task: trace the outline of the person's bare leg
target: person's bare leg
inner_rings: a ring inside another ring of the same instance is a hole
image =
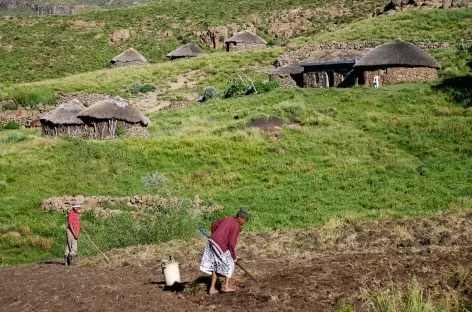
[[[235,292],[236,290],[236,288],[235,288],[230,285],[231,277],[225,277],[225,283],[224,292]]]
[[[217,278],[216,272],[213,272],[212,275],[211,283],[210,287],[209,292],[210,295],[217,294],[218,292],[216,288],[216,284]]]

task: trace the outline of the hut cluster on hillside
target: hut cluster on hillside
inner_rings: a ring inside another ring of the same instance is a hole
[[[79,101],[75,100],[59,105],[55,110],[40,119],[41,123],[43,136],[73,136],[91,139],[110,139],[115,138],[120,135],[127,137],[150,137],[147,128],[149,123],[149,119],[127,101],[119,97],[115,97],[99,101],[87,108],[82,105]]]
[[[275,69],[269,75],[269,80],[278,82],[282,87],[347,87],[359,85],[376,86],[392,84],[402,82],[418,82],[438,79],[438,70],[442,67],[432,56],[422,49],[410,43],[400,40],[395,40],[380,45],[369,51],[365,51],[360,58],[312,61],[290,64]]]
[[[230,52],[239,51],[250,51],[259,50],[265,48],[267,44],[261,37],[248,31],[243,31],[233,36],[227,40],[225,42],[226,51]],[[108,66],[110,68],[115,68],[129,66],[144,65],[149,64],[148,60],[136,50],[132,48],[129,48],[109,61]],[[185,58],[197,57],[205,54],[204,50],[199,46],[194,44],[186,44],[170,52],[167,56],[170,60],[173,60]]]

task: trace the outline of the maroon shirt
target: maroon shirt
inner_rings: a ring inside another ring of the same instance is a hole
[[[241,227],[236,217],[227,217],[223,219],[216,221],[212,223],[211,231],[212,233],[210,237],[221,249],[224,253],[229,250],[233,259],[236,260],[236,256],[235,249],[238,237],[239,237]]]
[[[80,229],[80,219],[78,213],[73,210],[75,209],[71,209],[68,215],[68,225],[73,229],[74,235],[79,235]]]

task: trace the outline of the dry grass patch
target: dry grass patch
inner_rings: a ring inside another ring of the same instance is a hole
[[[27,239],[27,243],[31,246],[47,251],[52,249],[53,244],[53,240],[51,238],[47,238],[37,235],[32,235],[34,236],[29,236]]]

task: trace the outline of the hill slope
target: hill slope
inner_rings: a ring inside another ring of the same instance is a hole
[[[280,28],[292,31],[294,35],[314,33],[367,16],[377,6],[382,6],[385,0],[367,0],[359,1],[354,4],[349,0],[312,0],[308,1],[290,0],[264,1],[266,0],[218,1],[216,6],[212,0],[163,0],[144,5],[105,11],[97,11],[65,16],[50,16],[23,18],[0,18],[0,82],[19,82],[39,80],[105,68],[108,61],[127,47],[133,46],[152,62],[163,61],[167,53],[182,44],[191,41],[200,42],[200,35],[204,36],[209,28],[219,26],[220,36],[226,37],[234,31],[243,30],[249,22],[249,27],[269,39],[274,39]],[[115,45],[108,45],[109,34],[120,29],[131,29],[131,38]]]
[[[165,241],[173,238],[195,236],[195,225],[234,211],[240,205],[248,205],[253,213],[248,230],[311,226],[335,218],[345,218],[349,220],[431,214],[436,211],[454,208],[470,208],[472,155],[472,124],[471,109],[429,84],[405,84],[376,89],[357,88],[347,89],[307,89],[277,90],[267,94],[215,101],[182,109],[166,110],[151,115],[153,139],[104,142],[41,138],[38,129],[0,130],[0,262],[8,264],[28,262],[60,256],[63,250],[64,214],[40,212],[40,200],[46,197],[76,194],[122,196],[152,192],[141,181],[142,177],[157,171],[168,179],[168,191],[183,198],[192,198],[195,194],[225,206],[224,212],[191,218],[179,213],[159,214],[159,218],[137,221],[126,214],[105,220],[86,214],[83,220],[94,241],[104,249]],[[3,87],[1,91],[9,96],[21,90],[104,91],[115,93],[123,92],[123,87],[135,80],[148,81],[162,85],[191,70],[202,76],[196,85],[197,90],[212,83],[221,89],[238,71],[262,75],[260,67],[268,67],[281,48],[273,48],[263,52],[234,54],[221,53],[201,58],[134,68],[98,71],[65,78]],[[454,23],[437,25],[438,38],[449,38],[450,34],[440,31],[445,27],[455,34],[463,33],[462,20],[453,18],[459,16],[470,19],[471,11],[435,11],[429,13],[432,21],[446,19]],[[434,52],[450,75],[464,74],[466,57],[452,48]],[[302,126],[289,126],[275,132],[267,132],[247,127],[251,119],[274,117],[299,120]],[[333,37],[354,39],[351,30],[368,28],[368,21],[354,23],[343,31],[335,32]],[[415,16],[424,12],[407,12],[407,30],[399,26],[398,33],[415,36]],[[393,28],[397,20],[382,17],[369,20],[371,24],[380,21]],[[91,246],[85,246],[81,255],[95,254]],[[128,213],[130,207],[114,207]]]

